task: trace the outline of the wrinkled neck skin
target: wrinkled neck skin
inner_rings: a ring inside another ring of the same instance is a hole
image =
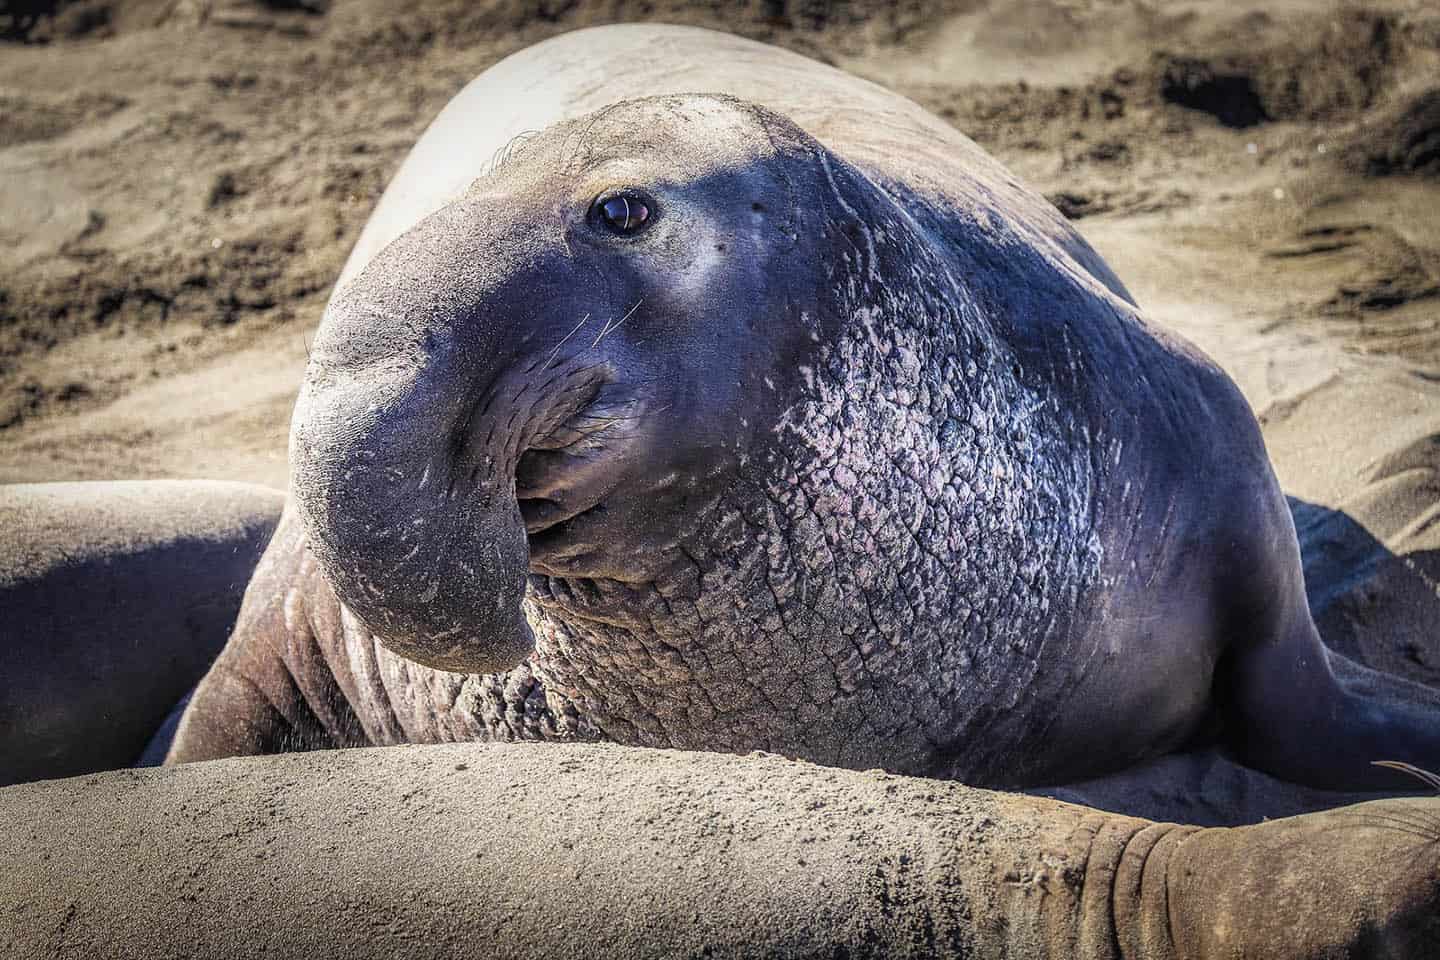
[[[553,699],[570,704],[605,737],[629,744],[742,752],[756,749],[852,768],[876,767],[998,784],[1030,777],[1005,765],[1042,739],[1059,692],[1037,687],[1065,671],[1041,671],[1042,660],[1070,647],[1068,617],[1096,563],[1092,541],[1072,524],[1089,515],[1084,457],[1056,446],[1058,410],[1027,389],[951,264],[937,256],[924,227],[868,211],[821,228],[841,249],[826,278],[837,314],[820,325],[840,331],[801,372],[807,386],[692,535],[675,543],[667,574],[645,585],[530,575],[526,609],[538,639],[534,667]]]

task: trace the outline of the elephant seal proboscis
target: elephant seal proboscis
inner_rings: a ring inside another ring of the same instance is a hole
[[[1093,778],[1194,743],[1219,743],[1249,765],[1309,786],[1384,789],[1405,783],[1373,760],[1440,766],[1440,693],[1415,686],[1402,702],[1366,695],[1363,675],[1338,679],[1307,610],[1294,528],[1250,409],[1230,379],[1196,349],[1146,323],[1122,285],[1060,215],[961,135],[900,96],[794,54],[704,30],[628,25],[570,33],[514,55],[472,82],[430,127],[378,205],[322,321],[292,425],[292,501],[258,574],[234,638],[191,702],[171,757],[180,760],[317,747],[447,740],[561,738],[735,752],[759,749],[830,764],[1023,787]]]

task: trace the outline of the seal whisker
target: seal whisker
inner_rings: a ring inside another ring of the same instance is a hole
[[[638,309],[640,305],[644,302],[644,298],[640,298],[636,303],[619,321],[612,326],[607,323],[590,347],[592,349],[598,345],[604,337],[618,328],[631,318]]]
[[[560,350],[569,339],[583,327],[590,317],[591,313],[586,313],[579,322],[556,346],[539,372],[543,373],[548,369]]]
[[[1440,817],[1423,810],[1387,810],[1383,811],[1362,811],[1356,818],[1359,823],[1377,829],[1387,829],[1391,831],[1416,837],[1424,841],[1420,852],[1427,848],[1440,844]]]
[[[1440,775],[1408,763],[1401,761],[1383,760],[1381,761],[1372,761],[1372,765],[1394,770],[1404,773],[1422,781],[1440,793]]]
[[[514,136],[496,151],[491,160],[489,167],[481,176],[487,176],[492,175],[508,165],[526,142],[536,136],[540,131],[531,129],[520,132]]]
[[[595,126],[617,108],[621,104],[611,104],[595,112],[583,128],[579,128],[566,138],[567,147],[572,139],[576,141],[575,151],[563,162],[562,166],[567,169],[574,170],[571,164],[580,159],[582,151],[590,140],[590,135]]]
[[[1440,839],[1440,817],[1432,817],[1425,812],[1418,811],[1388,811],[1381,813],[1368,812],[1359,818],[1364,822],[1384,824],[1399,828],[1402,827],[1415,832],[1423,832],[1432,839]]]

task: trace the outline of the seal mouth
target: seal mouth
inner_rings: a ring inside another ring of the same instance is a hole
[[[545,566],[546,562],[564,556],[571,559],[575,554],[575,536],[588,520],[595,519],[604,512],[603,503],[598,502],[576,509],[545,498],[518,498],[520,513],[524,521],[529,548],[531,572],[538,572],[537,568]]]
[[[593,363],[569,371],[563,363],[556,376],[538,389],[539,394],[555,393],[557,401],[535,409],[533,426],[518,431],[522,451],[514,461],[514,492],[533,557],[543,557],[558,547],[577,526],[603,512],[601,502],[612,495],[643,457],[646,441],[639,428],[652,406],[645,394],[645,385],[620,377],[610,363]]]
[[[623,439],[613,436],[614,422],[587,405],[543,436],[535,439],[518,459],[515,472],[515,495],[528,543],[531,572],[554,573],[596,550],[596,522],[604,513],[604,501],[615,489],[618,479],[615,472],[622,458],[615,445]]]
[[[517,495],[517,500],[527,535],[530,539],[533,547],[537,537],[548,532],[559,533],[562,526],[599,508],[599,503],[577,509],[569,508],[561,502],[545,497],[527,497]]]
[[[537,532],[527,535],[530,554],[529,572],[560,577],[583,575],[584,561],[596,554],[596,539],[585,532],[594,529],[594,524],[604,512],[603,505],[598,504],[574,515],[558,521]]]

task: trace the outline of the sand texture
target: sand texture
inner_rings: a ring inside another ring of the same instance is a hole
[[[16,786],[1,791],[0,950],[8,957],[484,957],[1178,957],[1422,957],[1440,934],[1440,862],[1435,855],[1440,800],[1390,800],[1228,831],[1164,826],[1054,802],[920,779],[825,768],[762,755],[735,757],[600,746],[516,744],[367,749],[227,760]]]

